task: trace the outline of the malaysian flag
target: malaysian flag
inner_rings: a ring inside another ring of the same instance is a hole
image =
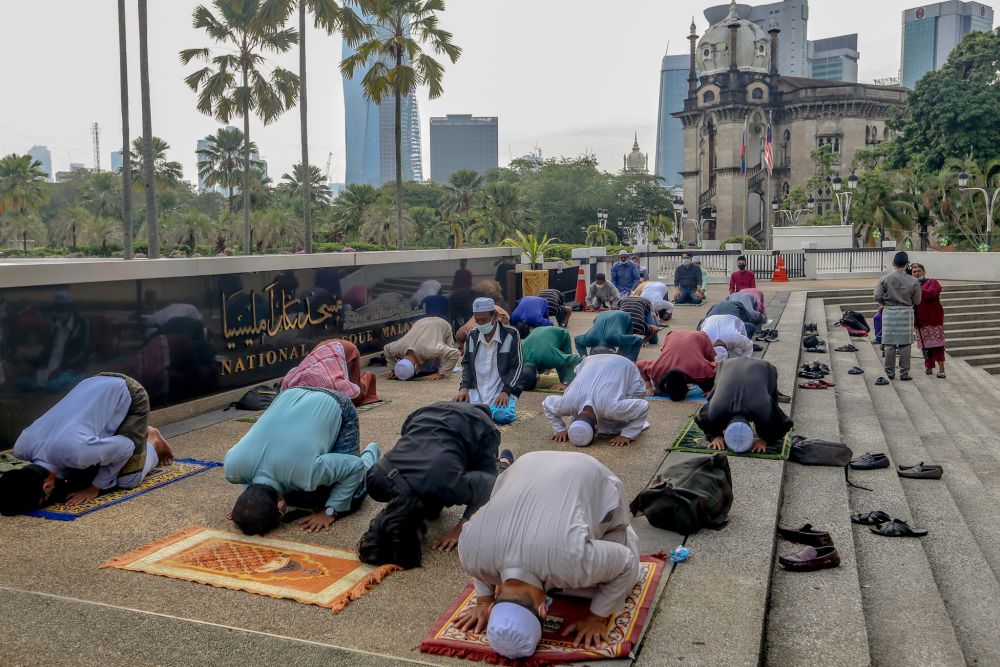
[[[740,168],[740,175],[744,177],[747,173],[746,164],[746,147],[747,129],[747,125],[746,120],[744,128],[742,135],[742,139],[740,155],[740,159],[741,163]]]
[[[772,135],[772,130],[769,117],[769,124],[767,128],[763,154],[763,158],[769,175],[773,175],[774,159]]]

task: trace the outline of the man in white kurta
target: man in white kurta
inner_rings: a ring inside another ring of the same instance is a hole
[[[488,640],[495,651],[511,659],[533,655],[547,610],[546,593],[560,588],[563,594],[591,598],[589,617],[564,629],[563,635],[575,634],[575,644],[596,647],[607,640],[607,626],[611,616],[621,611],[629,593],[640,578],[639,540],[630,526],[628,502],[622,481],[598,461],[583,453],[539,451],[520,456],[497,480],[489,500],[466,524],[458,547],[462,568],[472,577],[478,605],[462,613],[454,623],[468,631],[481,632],[485,625]]]
[[[661,320],[669,320],[673,312],[674,304],[667,300],[666,295],[668,289],[667,285],[661,282],[651,281],[642,283],[639,296],[647,300],[651,303],[653,311]]]
[[[649,424],[646,420],[649,406],[645,398],[645,384],[635,363],[624,357],[613,354],[588,355],[576,369],[576,377],[564,394],[547,396],[542,403],[543,411],[554,430],[553,440],[572,443],[577,446],[588,446],[597,433],[612,435],[611,446],[628,446]],[[565,420],[568,416],[572,420],[568,429]]]
[[[427,379],[436,380],[450,375],[461,359],[461,355],[455,344],[451,325],[445,320],[435,317],[428,317],[416,321],[408,332],[399,340],[386,344],[383,349],[387,364],[392,371],[392,377],[401,380],[409,380],[421,371],[433,373]]]
[[[709,336],[718,354],[722,351],[722,358],[751,358],[753,353],[753,343],[747,336],[745,325],[740,318],[733,315],[711,315],[703,320],[698,328]]]

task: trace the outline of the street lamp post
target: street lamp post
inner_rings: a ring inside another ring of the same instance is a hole
[[[683,199],[679,197],[675,197],[673,201],[674,229],[674,236],[676,245],[680,248],[681,242],[681,228],[684,217],[688,212],[684,205]]]
[[[772,210],[776,213],[780,215],[783,220],[787,220],[789,226],[797,225],[801,215],[811,213],[815,208],[816,203],[814,198],[810,195],[807,201],[807,208],[794,210],[780,208],[780,204],[776,198],[772,199],[771,204]]]
[[[840,213],[842,226],[847,226],[853,196],[859,179],[853,170],[847,180],[848,189],[844,192],[843,187],[844,181],[838,174],[832,181],[833,193],[837,201]]]
[[[695,224],[696,234],[696,241],[699,247],[703,244],[703,236],[704,226],[706,222],[715,221],[717,218],[717,209],[713,207],[711,208],[709,217],[689,218],[685,221]],[[687,211],[685,208],[685,214]]]
[[[994,220],[993,211],[1000,197],[1000,188],[997,188],[992,194],[992,198],[987,188],[969,187],[969,175],[964,171],[959,174],[959,187],[964,192],[969,191],[982,193],[987,205],[986,217],[987,225],[987,231],[986,252],[992,251],[992,237]]]

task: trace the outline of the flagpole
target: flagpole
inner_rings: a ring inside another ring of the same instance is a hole
[[[742,137],[741,160],[742,175],[744,179],[745,192],[744,196],[743,215],[743,237],[747,236],[749,183],[748,172],[746,168],[746,148],[749,114],[745,119],[744,129]]]
[[[767,250],[771,250],[773,245],[773,211],[769,214],[766,212],[771,210],[770,202],[771,200],[771,185],[772,175],[770,165],[764,165],[767,169],[766,188],[766,193],[762,208],[762,215],[763,221],[767,223],[765,227],[765,241]],[[765,143],[768,139],[768,134],[772,132],[772,126],[773,114],[769,111],[768,125],[765,135]],[[773,151],[773,142],[771,147]]]

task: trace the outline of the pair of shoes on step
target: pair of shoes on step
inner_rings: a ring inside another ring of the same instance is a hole
[[[853,524],[868,525],[873,533],[891,537],[922,537],[928,534],[927,529],[911,528],[905,520],[891,518],[885,511],[874,511],[863,514],[857,514],[850,517]]]
[[[828,532],[813,529],[811,524],[807,523],[800,528],[795,528],[779,525],[777,529],[780,536],[788,541],[807,546],[798,552],[779,557],[779,563],[788,571],[807,572],[836,567],[840,566],[840,557]]]
[[[910,466],[898,465],[897,474],[901,477],[915,479],[941,479],[943,472],[943,467],[935,464],[926,464],[921,461],[918,465]]]

